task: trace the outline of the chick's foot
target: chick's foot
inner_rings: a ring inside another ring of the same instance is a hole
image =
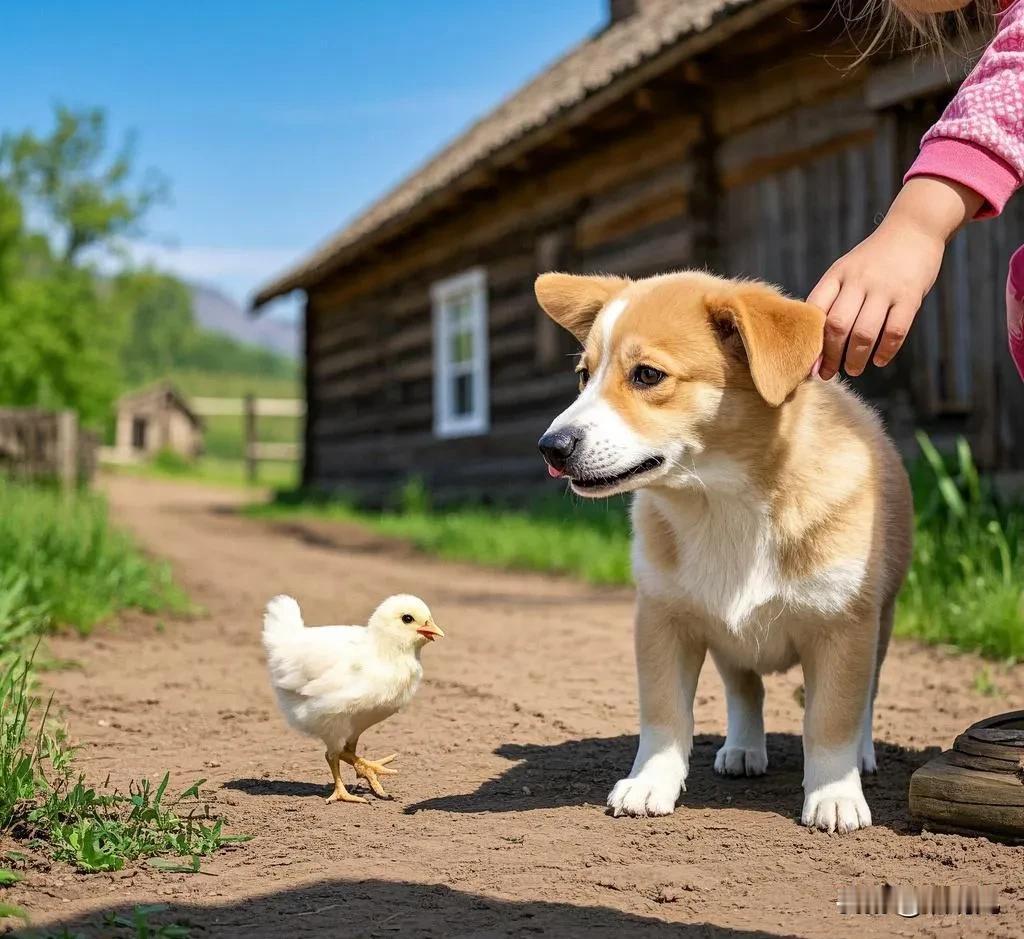
[[[338,785],[330,796],[325,800],[329,804],[335,802],[364,803],[368,803],[368,800],[364,797],[353,794],[348,792],[344,785]]]
[[[352,765],[356,773],[357,778],[365,779],[374,794],[381,798],[387,799],[391,798],[382,785],[378,777],[382,775],[397,775],[397,770],[390,768],[386,765],[394,760],[398,754],[393,754],[375,761],[366,759],[351,752],[342,752],[341,758]]]

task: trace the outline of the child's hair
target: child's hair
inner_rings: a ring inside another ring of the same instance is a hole
[[[849,25],[865,24],[874,27],[873,34],[857,60],[857,64],[879,50],[906,51],[933,49],[943,52],[956,48],[963,50],[961,42],[978,29],[984,35],[990,35],[995,29],[994,19],[1000,8],[1000,0],[867,0],[859,3],[855,0],[840,0],[845,19]]]

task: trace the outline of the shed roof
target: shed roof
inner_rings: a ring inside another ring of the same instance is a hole
[[[185,414],[196,427],[203,427],[203,420],[193,409],[185,396],[174,383],[168,380],[162,380],[133,391],[125,393],[118,399],[116,407],[118,411],[135,409],[159,405],[165,402],[175,407]]]
[[[427,197],[453,187],[477,167],[518,143],[527,143],[530,134],[579,107],[598,93],[669,52],[682,52],[679,61],[721,40],[729,32],[715,30],[749,7],[762,16],[791,5],[795,0],[646,0],[634,13],[587,39],[499,105],[301,261],[262,288],[253,299],[254,308],[288,292],[310,286],[335,267],[354,257],[358,251],[387,229],[404,227],[412,211]]]

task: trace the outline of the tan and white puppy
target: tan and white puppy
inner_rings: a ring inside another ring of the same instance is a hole
[[[805,679],[803,823],[826,830],[851,831],[871,824],[859,773],[876,771],[871,717],[878,674],[891,632],[894,602],[909,563],[912,510],[908,482],[898,455],[873,412],[843,385],[805,379],[821,350],[824,313],[760,283],[731,281],[692,271],[639,280],[546,273],[537,279],[536,294],[545,312],[581,340],[580,395],[552,424],[539,443],[552,476],[565,477],[579,496],[600,497],[633,490],[633,565],[638,594],[635,634],[641,719],[639,749],[630,774],[615,785],[607,801],[614,815],[670,814],[686,780],[692,743],[694,693],[705,656],[710,651],[726,687],[728,725],[726,741],[715,757],[715,771],[728,775],[759,775],[767,770],[761,675],[801,663]]]

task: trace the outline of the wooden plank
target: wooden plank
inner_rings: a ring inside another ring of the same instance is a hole
[[[189,403],[195,413],[203,417],[218,416],[242,416],[245,412],[245,398],[227,398],[199,397],[191,399]],[[286,399],[256,398],[253,403],[256,411],[260,416],[275,417],[302,417],[305,413],[305,401],[301,399]]]
[[[393,251],[389,265],[370,265],[310,289],[315,293],[330,290],[333,302],[341,305],[356,297],[411,275],[415,271],[459,257],[517,231],[531,231],[580,202],[671,163],[683,161],[700,134],[699,121],[691,115],[662,119],[653,126],[645,126],[601,149],[590,151],[548,172],[510,186],[496,198],[464,205],[455,217],[409,237],[400,250]]]
[[[943,55],[929,55],[925,57],[918,53],[907,55],[889,62],[873,63],[864,83],[864,100],[867,107],[879,110],[920,98],[937,95],[960,85],[974,66],[982,50],[988,45],[989,39],[976,30],[965,37],[958,37],[952,40],[953,48],[943,51]]]
[[[749,67],[735,70],[735,79],[716,82],[712,87],[712,116],[715,135],[724,140],[739,137],[749,128],[796,109],[811,108],[855,87],[856,91],[851,97],[858,111],[866,111],[861,86],[865,69],[847,70],[838,68],[824,57],[807,50],[801,55],[790,47],[786,59],[759,73],[756,82],[749,81]]]
[[[761,125],[741,136],[724,142],[717,153],[716,162],[723,189],[735,188],[779,173],[791,167],[806,164],[821,157],[871,142],[875,132],[874,118],[870,112],[849,110],[849,99],[844,98],[829,103],[834,112],[830,118],[811,111],[785,115],[769,125]]]
[[[252,442],[247,449],[247,459],[252,462],[261,461],[291,461],[301,459],[302,455],[302,447],[299,443],[276,442]]]

